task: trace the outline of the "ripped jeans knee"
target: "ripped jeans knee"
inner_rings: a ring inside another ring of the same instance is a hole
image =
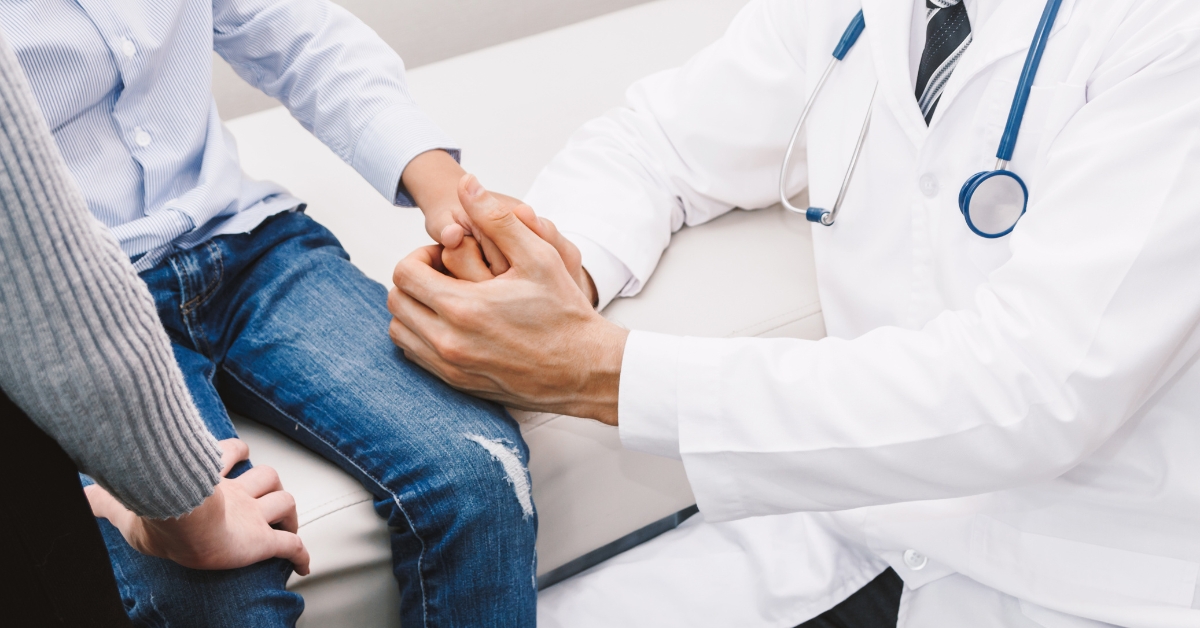
[[[470,434],[465,437],[486,450],[503,471],[508,482],[525,518],[532,518],[534,514],[531,483],[527,466],[521,451],[503,439],[492,439],[476,434]]]

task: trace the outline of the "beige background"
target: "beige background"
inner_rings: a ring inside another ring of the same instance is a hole
[[[482,48],[562,26],[641,3],[647,0],[335,0],[376,30],[386,42],[399,52],[409,69]],[[213,91],[223,118],[230,119],[274,106],[278,103],[242,81],[224,61],[214,55]]]

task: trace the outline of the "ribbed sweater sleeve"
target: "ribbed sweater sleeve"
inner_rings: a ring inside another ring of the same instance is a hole
[[[51,136],[13,51],[0,35],[0,352],[0,387],[44,431],[57,441],[79,466],[135,513],[152,518],[174,517],[190,511],[210,495],[219,479],[221,450],[204,425],[186,387],[149,292],[106,228],[92,217]]]

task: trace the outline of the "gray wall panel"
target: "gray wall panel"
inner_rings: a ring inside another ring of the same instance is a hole
[[[645,0],[336,0],[379,33],[387,43],[397,50],[410,68],[540,32],[641,3]],[[279,104],[242,81],[224,61],[214,55],[213,89],[222,118],[230,119]]]

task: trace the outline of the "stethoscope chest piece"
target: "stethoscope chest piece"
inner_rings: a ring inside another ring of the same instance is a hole
[[[969,178],[960,191],[958,201],[959,207],[971,231],[984,238],[999,238],[1009,234],[1026,211],[1028,202],[1028,188],[1018,175],[1006,169],[999,168],[995,170],[980,172]]]
[[[1050,37],[1062,0],[1047,0],[1023,67],[997,154],[995,169],[974,174],[963,186],[958,197],[959,207],[971,232],[985,238],[999,238],[1009,234],[1027,210],[1029,195],[1026,183],[1007,167],[1013,156],[1018,136],[1040,62]],[[780,202],[786,209],[804,214],[808,221],[828,226],[833,225],[845,198],[869,128],[875,100],[874,92],[850,162],[834,205],[830,211],[815,206],[804,210],[790,204],[787,193],[787,179],[789,164],[801,130],[805,124],[817,97],[836,65],[843,60],[865,29],[864,13],[860,10],[852,20],[839,42],[827,67],[816,84],[804,107],[786,149],[780,171],[779,186]]]

